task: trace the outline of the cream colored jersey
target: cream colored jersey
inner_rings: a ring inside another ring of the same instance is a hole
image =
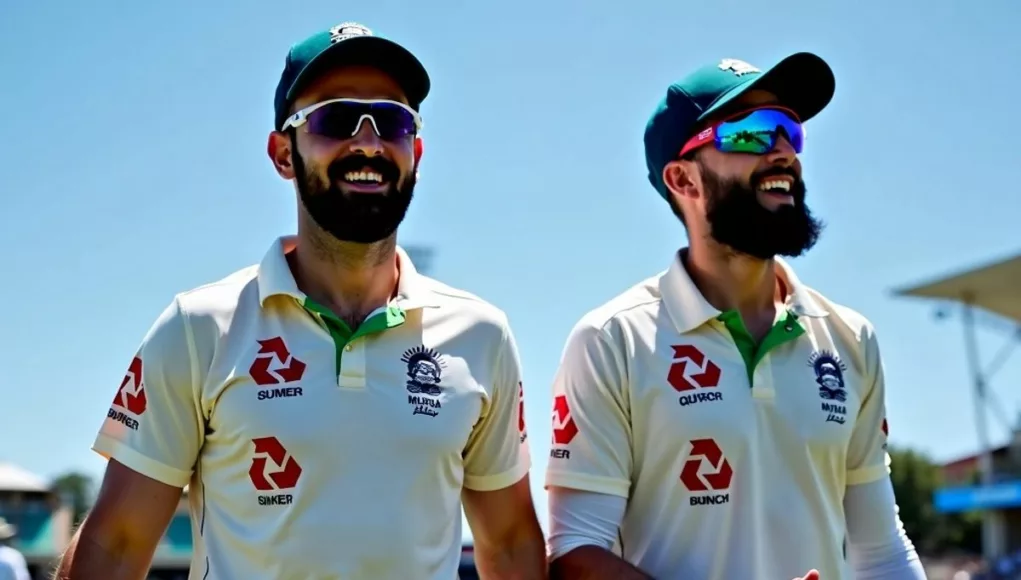
[[[219,282],[177,295],[146,336],[118,391],[93,448],[143,474],[172,486],[189,486],[194,543],[191,580],[317,579],[360,580],[391,578],[450,580],[456,577],[461,550],[461,487],[484,491],[504,488],[526,477],[530,463],[524,427],[518,350],[504,314],[494,306],[417,273],[406,254],[399,250],[400,276],[397,298],[354,330],[299,291],[284,255],[293,248],[293,239],[283,238],[275,243],[260,265],[244,269]]]
[[[852,579],[852,569],[845,556],[844,488],[887,477],[883,370],[872,325],[858,313],[833,303],[799,282],[785,262],[778,260],[777,276],[786,286],[789,298],[770,333],[757,346],[736,312],[721,312],[708,305],[677,256],[669,270],[643,282],[585,316],[570,334],[554,384],[553,443],[545,485],[618,495],[629,499],[617,547],[625,559],[657,578],[787,580],[818,568],[823,579]]]

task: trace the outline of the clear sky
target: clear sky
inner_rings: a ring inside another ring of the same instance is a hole
[[[5,111],[0,154],[0,244],[7,248],[0,259],[0,353],[0,457],[48,477],[73,468],[99,475],[104,465],[88,448],[141,337],[173,295],[258,261],[276,236],[295,229],[293,190],[275,175],[265,153],[274,89],[289,45],[311,33],[353,19],[408,45],[431,71],[434,90],[424,106],[426,150],[417,195],[399,239],[435,247],[434,276],[495,303],[508,313],[521,347],[538,508],[546,510],[541,486],[550,436],[550,384],[567,332],[582,314],[664,267],[685,240],[683,230],[645,179],[641,136],[646,118],[667,85],[698,65],[736,57],[765,69],[790,52],[813,50],[831,62],[837,78],[836,97],[810,125],[804,161],[809,203],[830,225],[813,253],[793,263],[804,281],[873,320],[886,356],[891,439],[943,459],[970,452],[977,444],[959,319],[936,322],[932,303],[892,297],[891,289],[1021,250],[1021,161],[1017,99],[1021,84],[1021,3],[1011,0],[904,2],[736,1],[695,2],[582,0],[490,2],[460,0],[398,1],[91,2],[6,0],[0,3],[0,110]],[[993,380],[1000,416],[1013,423],[1021,401],[1020,351]],[[1007,337],[992,331],[982,335],[986,361]],[[1009,426],[992,416],[993,441],[1005,441]]]

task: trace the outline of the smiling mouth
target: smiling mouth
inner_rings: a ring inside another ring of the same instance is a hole
[[[794,182],[788,177],[775,177],[765,179],[759,182],[757,189],[759,191],[772,194],[785,195],[789,195]]]
[[[351,171],[344,173],[341,177],[341,182],[349,188],[357,192],[379,192],[387,186],[388,182],[380,172],[369,169],[363,169],[359,171]]]
[[[343,179],[345,182],[356,185],[379,185],[384,183],[384,180],[381,174],[377,172],[369,170],[365,170],[361,171],[356,171],[345,173]]]

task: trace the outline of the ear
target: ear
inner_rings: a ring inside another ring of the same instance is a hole
[[[417,182],[419,175],[419,169],[420,161],[422,157],[424,150],[424,145],[422,137],[416,137],[414,143],[414,157],[415,177]]]
[[[663,169],[661,178],[669,191],[680,199],[687,198],[696,199],[701,193],[700,186],[701,178],[697,164],[691,161],[683,160],[670,161]]]
[[[295,178],[295,173],[292,156],[293,154],[293,147],[290,136],[284,132],[274,131],[269,134],[267,145],[267,153],[277,172],[282,178],[290,180]]]

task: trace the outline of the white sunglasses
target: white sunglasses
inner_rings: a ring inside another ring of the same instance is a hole
[[[406,104],[397,101],[382,99],[364,99],[338,98],[315,103],[296,112],[286,119],[281,130],[308,125],[307,132],[335,139],[347,139],[356,135],[367,118],[377,135],[382,139],[391,141],[420,132],[424,124],[419,113]]]

